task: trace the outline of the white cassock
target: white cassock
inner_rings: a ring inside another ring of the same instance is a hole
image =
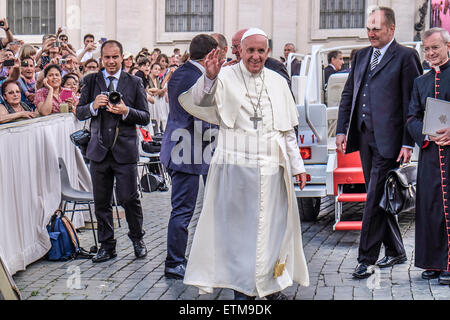
[[[223,68],[211,89],[205,87],[205,76],[201,77],[193,88],[179,98],[181,105],[190,113],[201,120],[220,125],[218,143],[211,164],[205,191],[203,207],[195,233],[184,280],[185,284],[198,287],[201,293],[212,293],[213,288],[230,288],[251,296],[263,297],[280,291],[292,285],[294,281],[303,286],[309,286],[309,276],[303,250],[299,214],[292,180],[293,176],[305,172],[297,143],[294,128],[298,123],[298,112],[286,81],[280,75],[266,68],[257,75],[251,75],[242,62],[234,66]],[[259,115],[263,120],[258,122],[256,131],[252,119],[260,95],[262,91]]]

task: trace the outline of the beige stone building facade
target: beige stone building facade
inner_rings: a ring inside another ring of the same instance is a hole
[[[209,33],[216,32],[224,34],[230,43],[233,35],[237,30],[251,26],[259,27],[266,31],[270,37],[274,57],[282,57],[284,44],[288,42],[295,43],[299,53],[309,53],[313,44],[323,44],[328,47],[361,43],[368,43],[365,28],[365,21],[361,22],[360,17],[365,15],[370,5],[391,6],[397,14],[397,29],[396,38],[400,41],[412,41],[416,33],[413,26],[420,20],[419,8],[428,1],[420,0],[32,0],[0,0],[0,17],[8,17],[13,31],[19,39],[29,42],[39,43],[43,33],[52,32],[59,26],[65,26],[71,42],[77,49],[81,47],[84,33],[93,33],[97,39],[102,37],[120,40],[128,51],[136,53],[143,47],[150,49],[157,47],[167,54],[172,54],[174,47],[186,50],[192,37],[199,33]],[[424,24],[429,26],[429,9]],[[348,24],[353,24],[349,29]],[[336,18],[342,16],[341,20]]]

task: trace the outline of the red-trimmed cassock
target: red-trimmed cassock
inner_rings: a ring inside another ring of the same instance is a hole
[[[415,228],[416,232],[415,245],[415,266],[428,270],[450,271],[450,186],[450,146],[440,147],[433,142],[426,140],[422,133],[426,99],[430,97],[450,101],[450,60],[439,68],[433,69],[428,73],[416,79],[414,85],[410,106],[408,128],[415,141],[421,148],[418,167],[416,209],[416,219]]]

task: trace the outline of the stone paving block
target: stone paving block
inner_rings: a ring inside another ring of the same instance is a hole
[[[314,296],[314,300],[332,300],[334,293],[334,287],[318,287]]]
[[[334,296],[334,300],[352,300],[354,296],[353,290],[354,292],[354,287],[352,286],[342,286],[340,287],[335,287]]]
[[[183,285],[182,281],[167,280],[164,276],[164,262],[166,255],[167,225],[170,217],[170,192],[145,194],[142,203],[144,211],[144,228],[147,232],[144,239],[149,251],[146,259],[136,260],[130,240],[127,235],[128,229],[125,219],[121,219],[122,227],[115,230],[117,243],[118,258],[101,264],[94,264],[88,260],[77,260],[66,262],[51,262],[42,259],[27,267],[27,270],[14,276],[16,283],[23,291],[24,298],[28,300],[60,299],[117,300],[153,300],[162,299],[201,300],[231,300],[235,297],[231,289],[216,289],[213,294],[200,296],[197,288]],[[380,272],[381,282],[381,290],[369,290],[367,279],[355,280],[350,276],[357,264],[357,259],[360,233],[356,231],[344,232],[331,231],[334,220],[334,200],[331,198],[322,200],[322,211],[317,222],[302,223],[302,232],[305,255],[307,259],[311,285],[307,288],[296,285],[283,291],[292,299],[303,300],[338,300],[353,299],[358,300],[410,298],[419,299],[449,299],[449,289],[420,279],[421,269],[413,267],[414,243],[414,219],[410,216],[400,216],[400,224],[408,257],[408,262]],[[73,275],[67,272],[70,266],[80,267],[82,290],[68,290],[67,281]],[[361,219],[363,204],[346,204],[344,208],[345,212],[343,220]],[[199,206],[189,228],[188,255],[199,214]],[[92,235],[88,230],[80,234],[81,241],[85,247],[92,242]],[[380,257],[385,252],[383,248]]]

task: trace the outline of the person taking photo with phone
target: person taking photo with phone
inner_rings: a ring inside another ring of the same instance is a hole
[[[75,114],[78,102],[78,98],[72,93],[72,97],[62,97],[62,90],[61,86],[62,82],[61,69],[59,65],[51,64],[44,71],[44,78],[43,83],[44,87],[37,91],[34,101],[38,111],[43,116],[47,116],[53,113],[62,113],[62,104],[68,104],[67,109]]]
[[[0,28],[3,29],[6,35],[6,37],[4,38],[0,38],[0,50],[6,48],[6,47],[9,43],[14,41],[14,36],[10,29],[6,18],[4,18],[0,20]]]

